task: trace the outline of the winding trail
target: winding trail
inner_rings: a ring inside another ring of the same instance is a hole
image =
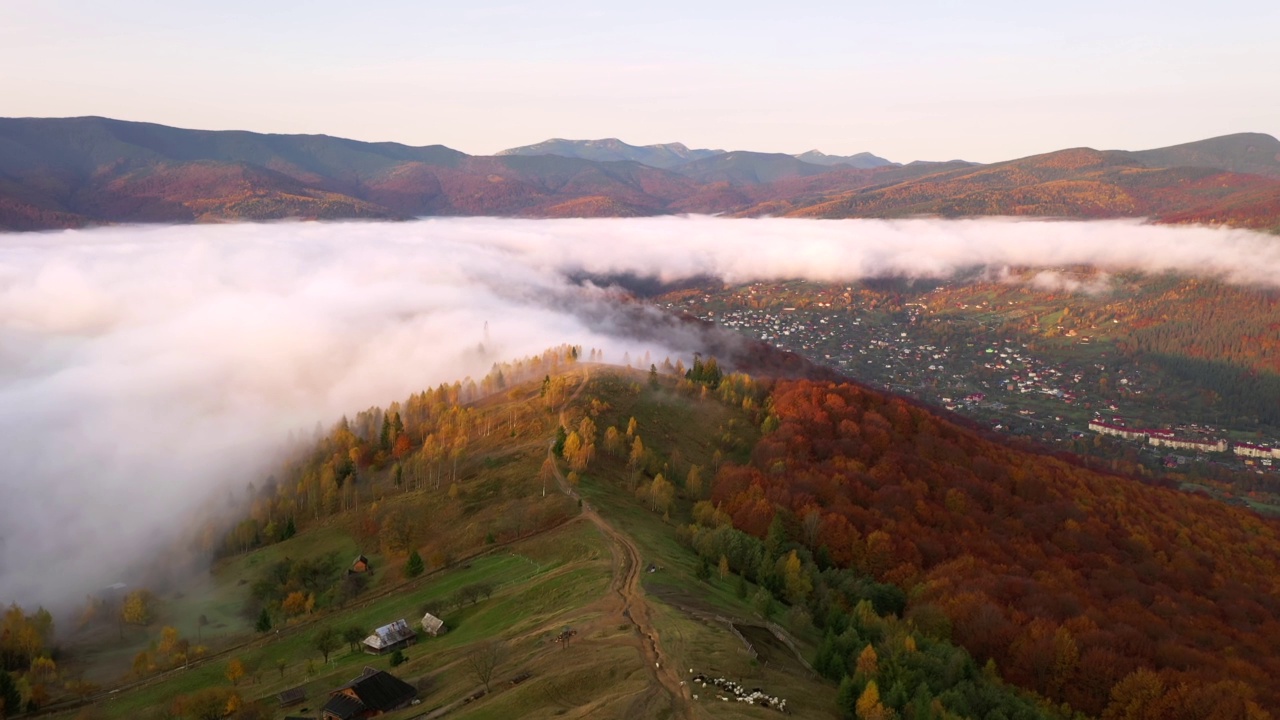
[[[638,548],[631,538],[618,530],[585,501],[568,482],[555,461],[553,439],[548,445],[547,454],[552,463],[557,483],[563,493],[582,502],[582,517],[593,523],[610,542],[610,549],[615,561],[615,569],[610,591],[617,599],[612,610],[635,628],[640,637],[640,649],[652,681],[664,690],[671,700],[672,717],[691,720],[695,715],[689,692],[681,682],[675,667],[664,654],[659,644],[659,635],[649,615],[649,609],[641,584],[641,556]],[[584,368],[584,379],[565,402],[559,413],[560,425],[565,426],[565,407],[579,396],[589,380],[589,372]]]

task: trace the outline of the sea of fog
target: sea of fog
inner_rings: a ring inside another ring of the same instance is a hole
[[[0,236],[0,602],[63,604],[118,580],[132,561],[171,537],[195,506],[213,493],[260,479],[286,433],[396,400],[438,383],[484,375],[494,362],[528,355],[565,342],[605,350],[607,361],[648,350],[658,357],[692,352],[686,343],[634,339],[608,322],[612,294],[570,278],[630,274],[668,280],[711,275],[731,282],[794,278],[837,282],[875,276],[942,277],[979,268],[1095,265],[1110,271],[1137,270],[1210,275],[1241,283],[1280,285],[1280,245],[1276,237],[1235,230],[1152,226],[1134,222],[1047,222],[988,220],[823,221],[665,217],[592,220],[441,219],[399,223],[288,223],[191,226],[136,226]],[[1039,286],[1075,290],[1068,279],[1049,271],[1035,277]]]

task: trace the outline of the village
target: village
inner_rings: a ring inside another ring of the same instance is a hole
[[[1098,364],[1072,366],[1040,357],[1023,342],[1008,337],[984,341],[974,338],[948,344],[922,319],[923,307],[914,303],[898,316],[875,312],[860,313],[831,309],[830,303],[816,302],[804,308],[758,309],[723,305],[709,294],[696,301],[687,301],[683,306],[668,305],[820,362],[867,383],[990,422],[995,429],[1052,440],[1070,440],[1069,424],[1087,424],[1090,406],[1116,412],[1118,399],[1143,395],[1142,372],[1132,368],[1111,368]],[[1113,397],[1099,398],[1098,384],[1115,390]]]
[[[729,291],[690,293],[659,303],[669,310],[688,313],[804,356],[867,383],[979,420],[994,430],[1052,445],[1079,446],[1089,431],[1140,440],[1152,463],[1175,469],[1207,454],[1216,462],[1254,473],[1280,472],[1279,441],[1216,428],[1182,417],[1162,400],[1144,368],[1086,338],[1071,338],[1080,351],[1067,353],[1057,346],[1039,349],[1034,341],[990,326],[961,333],[922,302],[906,302],[899,308],[886,309],[856,304],[848,290],[809,287],[801,297],[788,285],[756,283]],[[1127,429],[1134,421],[1111,422],[1119,431],[1098,430],[1113,417],[1153,417],[1136,436]],[[779,299],[793,304],[779,306]]]

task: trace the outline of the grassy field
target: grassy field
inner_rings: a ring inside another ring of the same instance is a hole
[[[429,607],[439,613],[451,630],[443,636],[426,640],[407,652],[411,660],[396,673],[411,680],[432,670],[440,660],[481,639],[525,632],[553,618],[578,598],[601,594],[609,579],[607,551],[600,547],[597,532],[581,523],[574,523],[550,533],[435,574],[411,589],[333,613],[304,631],[268,635],[253,646],[231,655],[249,669],[248,678],[240,681],[242,693],[249,698],[272,698],[277,692],[304,683],[319,696],[323,689],[336,686],[356,675],[367,664],[386,668],[389,659],[372,657],[344,646],[331,654],[328,665],[313,645],[315,635],[323,626],[372,628],[403,618],[415,625]],[[228,684],[225,673],[230,657],[171,674],[162,682],[125,694],[103,705],[107,718],[137,718],[145,709],[169,704],[176,697],[205,687]],[[497,588],[490,598],[462,607],[448,605],[448,599],[464,585],[488,582]]]

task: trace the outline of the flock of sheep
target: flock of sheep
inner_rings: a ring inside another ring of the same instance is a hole
[[[749,691],[736,682],[723,678],[712,678],[702,674],[693,675],[694,671],[690,668],[689,672],[692,676],[692,682],[697,684],[704,688],[711,687],[718,689],[729,695],[721,694],[716,696],[719,700],[726,701],[732,700],[762,707],[775,709],[781,712],[786,712],[786,700],[766,694],[761,688],[754,688]],[[693,697],[696,701],[700,697],[694,693]]]

